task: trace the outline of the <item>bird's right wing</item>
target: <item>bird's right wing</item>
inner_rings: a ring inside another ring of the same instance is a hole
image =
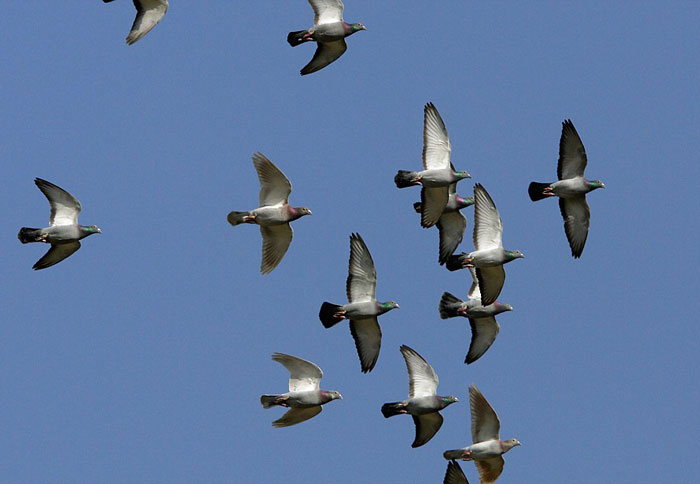
[[[322,371],[316,364],[298,357],[280,353],[273,353],[272,359],[280,363],[290,372],[289,387],[290,392],[310,391],[319,390],[319,384],[323,375]]]
[[[33,267],[34,270],[41,270],[52,266],[67,258],[75,252],[81,247],[81,243],[78,241],[65,244],[53,244],[44,256],[35,263]]]

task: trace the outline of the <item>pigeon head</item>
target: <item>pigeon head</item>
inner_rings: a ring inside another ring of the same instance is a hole
[[[513,309],[512,305],[506,304],[502,304],[497,301],[493,304],[495,310],[495,314],[499,314],[503,312],[512,311]]]
[[[83,233],[85,237],[96,233],[101,233],[101,229],[95,225],[91,225],[89,226],[80,226],[81,232]]]
[[[515,250],[511,251],[507,250],[506,252],[505,250],[505,255],[508,261],[510,261],[514,260],[518,258],[524,258],[524,254],[522,254],[519,250]]]
[[[516,446],[520,446],[521,444],[518,440],[513,438],[505,441],[504,440],[502,444],[505,452]]]
[[[474,198],[475,197],[470,197],[464,198],[458,195],[457,195],[456,199],[458,206],[460,209],[465,208],[474,204],[475,203]]]
[[[469,178],[471,178],[471,175],[466,171],[455,171],[454,174],[458,181],[459,180]]]
[[[335,391],[321,391],[322,396],[329,401],[330,401],[337,399],[342,399],[342,395],[339,392]]]
[[[602,181],[598,180],[593,180],[591,181],[587,181],[587,184],[590,190],[590,191],[594,190],[598,188],[605,188],[605,184]]]
[[[351,33],[353,33],[357,32],[361,30],[366,30],[366,28],[363,24],[359,23],[352,23],[354,24],[350,24]]]
[[[293,207],[295,208],[291,208],[292,221],[293,220],[295,220],[303,216],[312,214],[311,210],[307,207]]]
[[[442,402],[445,403],[446,406],[450,404],[455,403],[459,401],[457,397],[453,396],[448,396],[444,397],[439,397]]]
[[[389,302],[379,303],[379,308],[380,314],[383,314],[393,309],[399,308],[399,305],[394,301],[387,301]]]

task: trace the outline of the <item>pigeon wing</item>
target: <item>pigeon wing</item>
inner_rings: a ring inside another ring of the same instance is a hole
[[[351,250],[349,264],[348,276],[346,282],[346,290],[348,301],[353,302],[373,301],[376,297],[376,272],[373,260],[370,253],[363,240],[359,234],[353,233],[350,238],[350,246]]]
[[[495,302],[499,295],[503,287],[505,279],[505,271],[502,265],[498,265],[496,266],[492,266],[480,268],[476,268],[476,272],[481,296],[481,302],[482,306],[487,306]]]
[[[52,266],[67,258],[79,249],[81,245],[79,241],[65,244],[53,244],[44,256],[37,261],[32,268],[35,270],[41,270]]]
[[[279,419],[273,421],[272,425],[277,428],[286,427],[294,425],[305,421],[317,415],[322,411],[322,407],[320,406],[315,406],[303,408],[291,408]]]
[[[430,364],[420,355],[415,350],[403,344],[400,349],[405,361],[409,378],[409,398],[432,396],[436,396],[436,390],[439,383],[439,378]]]
[[[276,268],[284,256],[290,245],[293,238],[293,230],[288,222],[283,224],[267,226],[260,226],[260,230],[262,235],[262,257],[260,271],[263,274],[267,274]]]
[[[259,179],[260,185],[259,202],[260,206],[269,206],[287,203],[292,188],[290,182],[280,169],[273,164],[270,160],[260,153],[255,153],[252,159]]]
[[[447,187],[421,187],[421,201],[422,205],[421,214],[421,226],[425,228],[431,227],[437,223],[442,215],[443,211],[449,200],[449,192]]]
[[[344,6],[342,0],[308,0],[315,14],[314,21],[314,27],[321,24],[334,23],[343,21],[343,14]]]
[[[439,261],[440,265],[445,264],[448,258],[453,254],[463,238],[467,225],[467,219],[460,211],[442,213],[436,225],[439,231]]]
[[[272,359],[280,363],[290,372],[289,387],[290,392],[312,391],[320,389],[319,384],[323,375],[322,371],[316,364],[298,357],[280,353],[273,353]]]
[[[494,317],[469,319],[472,335],[471,341],[468,353],[464,363],[470,364],[476,361],[488,350],[495,340],[499,332],[499,325]]]
[[[481,293],[479,288],[478,277],[477,279],[476,269],[473,267],[469,267],[469,271],[471,275],[472,279],[472,283],[467,296],[471,299],[476,299],[481,300]]]
[[[441,427],[443,422],[443,418],[439,412],[433,412],[426,414],[413,416],[413,420],[415,425],[416,431],[415,439],[412,445],[413,448],[420,447],[429,441],[438,432]]]
[[[448,465],[444,479],[442,484],[469,484],[466,477],[461,468],[457,462],[452,459],[448,464]]]
[[[427,103],[424,109],[423,153],[422,156],[424,169],[446,169],[451,167],[450,160],[451,146],[447,130],[443,121],[438,111],[432,103]]]
[[[325,67],[337,59],[346,51],[347,46],[343,38],[339,40],[330,42],[317,43],[317,48],[311,61],[300,70],[301,75],[306,75],[317,71]]]
[[[56,185],[40,178],[35,178],[35,183],[49,201],[51,209],[50,222],[50,226],[75,225],[78,223],[78,215],[81,210],[81,205],[79,201],[69,193]]]
[[[579,258],[583,251],[587,237],[590,221],[590,210],[586,200],[585,196],[573,198],[559,198],[560,211],[564,220],[564,224],[565,232],[571,249],[572,257]]]
[[[496,413],[488,402],[476,386],[472,385],[469,389],[469,393],[471,414],[471,428],[473,443],[478,443],[490,440],[499,439],[500,422]]]
[[[498,211],[491,197],[482,185],[477,183],[474,187],[475,209],[475,216],[473,236],[473,242],[476,250],[484,250],[502,247],[502,222]]]
[[[168,8],[168,0],[134,0],[133,2],[137,12],[132,28],[126,39],[128,46],[133,44],[144,36],[154,28],[159,23],[166,13]]]
[[[483,460],[474,460],[475,463],[480,476],[480,484],[489,484],[496,481],[502,472],[504,464],[504,460],[501,456],[497,456]]]
[[[557,174],[559,180],[569,179],[577,177],[583,177],[587,162],[587,158],[584,146],[573,124],[570,120],[565,120],[562,124],[562,132],[560,140],[559,161],[558,159]]]
[[[350,320],[350,330],[353,337],[361,364],[362,372],[367,373],[373,369],[378,358],[380,350],[382,333],[376,317],[372,318],[355,320]]]

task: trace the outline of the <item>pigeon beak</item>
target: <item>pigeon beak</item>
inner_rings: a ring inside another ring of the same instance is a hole
[[[100,228],[97,228],[97,233],[101,234],[102,233]]]
[[[606,188],[604,183],[601,183],[601,188]]]
[[[342,395],[339,393],[338,392],[339,399],[343,399]]]

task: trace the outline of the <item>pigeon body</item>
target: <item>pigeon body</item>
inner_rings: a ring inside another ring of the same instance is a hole
[[[565,231],[573,258],[579,258],[583,251],[587,237],[590,221],[590,209],[586,201],[586,193],[606,186],[599,180],[585,180],[584,173],[587,162],[587,156],[582,142],[571,120],[565,120],[562,124],[562,130],[557,171],[558,181],[550,183],[533,182],[529,184],[528,192],[532,202],[553,196],[559,197],[560,211],[564,220]]]
[[[312,362],[296,357],[280,353],[274,353],[271,358],[283,365],[290,372],[289,387],[289,393],[261,396],[261,403],[264,408],[270,408],[274,406],[281,406],[291,408],[281,418],[273,422],[273,427],[285,427],[297,424],[309,419],[321,412],[321,406],[335,399],[343,399],[338,391],[321,391],[319,385],[323,374],[321,369]]]
[[[385,418],[401,414],[412,414],[416,429],[416,435],[412,447],[418,447],[424,445],[437,433],[443,422],[443,418],[438,412],[449,405],[459,400],[453,396],[442,397],[435,394],[439,381],[438,377],[431,365],[421,356],[417,352],[406,345],[402,345],[400,350],[405,360],[409,377],[409,398],[401,402],[386,403],[382,406],[381,411]]]
[[[260,153],[254,153],[253,161],[261,186],[259,197],[259,207],[249,211],[233,211],[228,214],[227,219],[230,224],[234,226],[244,223],[259,224],[263,242],[260,272],[266,274],[272,271],[280,262],[288,249],[293,237],[293,230],[289,223],[312,212],[306,207],[293,207],[289,205],[288,200],[292,188],[291,184],[284,174],[268,159]]]
[[[137,13],[130,32],[126,39],[126,44],[131,45],[143,37],[155,27],[162,19],[166,13],[169,6],[168,0],[133,0]],[[103,0],[104,3],[108,3],[114,0]]]
[[[33,228],[23,227],[19,230],[18,239],[23,243],[43,242],[51,244],[49,251],[38,261],[34,264],[33,269],[38,270],[47,268],[58,263],[71,255],[81,247],[79,240],[96,233],[102,233],[96,225],[85,226],[78,224],[78,215],[81,210],[80,202],[68,192],[50,182],[39,178],[35,178],[35,183],[49,201],[51,209],[50,226],[43,228]]]
[[[461,242],[467,226],[467,220],[460,210],[474,204],[474,197],[463,198],[456,193],[456,184],[449,185],[449,196],[448,201],[441,215],[436,224],[439,231],[439,265],[445,264]],[[422,213],[422,202],[415,202],[414,207],[417,213]]]
[[[513,310],[513,306],[496,302],[486,306],[482,306],[478,282],[474,268],[470,268],[473,281],[469,294],[469,300],[465,302],[445,291],[439,305],[440,318],[445,319],[458,316],[468,317],[472,334],[469,350],[465,359],[465,364],[471,364],[480,358],[491,346],[499,333],[500,327],[495,318],[497,314]]]
[[[354,339],[363,372],[370,372],[374,367],[379,355],[381,343],[381,330],[376,317],[400,306],[395,301],[381,302],[376,301],[376,270],[370,253],[360,235],[353,233],[350,238],[350,249],[349,272],[346,282],[346,292],[349,303],[345,305],[338,305],[327,302],[322,303],[319,313],[319,317],[324,327],[329,328],[344,319],[349,319],[351,333]]]
[[[475,211],[475,224],[473,234],[473,239],[475,250],[469,254],[456,256],[462,267],[475,267],[480,290],[482,305],[486,306],[495,302],[501,291],[505,280],[505,273],[503,265],[515,259],[525,257],[519,250],[504,250],[502,243],[502,222],[498,211],[492,199],[483,186],[477,183],[474,187]],[[447,261],[447,268],[454,271],[455,265],[455,255]]]
[[[475,461],[480,477],[480,484],[486,484],[495,482],[502,472],[504,464],[502,454],[521,443],[517,439],[501,440],[499,436],[500,426],[500,420],[491,406],[475,385],[469,387],[471,418],[471,428],[473,444],[460,449],[448,450],[443,453],[444,458],[448,460],[458,459]]]
[[[288,33],[287,42],[293,47],[309,41],[317,41],[317,48],[311,61],[300,71],[301,75],[306,75],[318,71],[338,59],[347,49],[345,38],[359,31],[367,29],[361,23],[346,23],[342,18],[344,6],[342,0],[308,0],[315,14],[313,28]]]
[[[448,133],[440,114],[432,103],[428,103],[424,108],[423,150],[422,157],[424,171],[416,171],[399,170],[394,179],[397,188],[404,188],[416,185],[421,185],[421,226],[430,227],[437,223],[444,211],[450,199],[450,193],[456,190],[449,187],[463,179],[472,177],[465,171],[456,171],[450,161],[451,151],[451,146]]]

